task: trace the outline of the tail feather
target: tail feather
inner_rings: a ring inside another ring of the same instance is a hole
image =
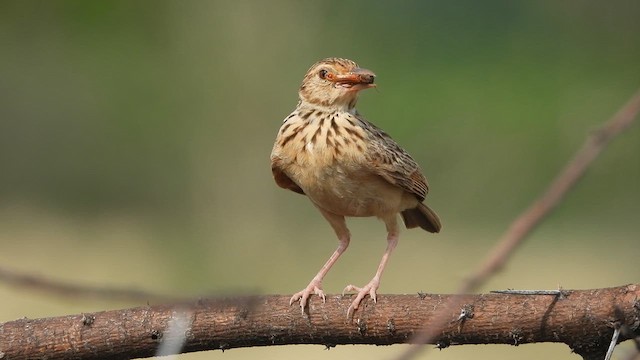
[[[425,204],[419,203],[416,208],[404,210],[401,214],[405,224],[408,229],[419,227],[431,233],[439,233],[442,227],[439,217],[434,211]]]

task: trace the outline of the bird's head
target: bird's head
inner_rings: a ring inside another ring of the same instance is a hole
[[[316,63],[309,69],[304,78],[299,91],[299,96],[301,101],[321,106],[337,108],[341,108],[349,110],[356,106],[358,92],[361,90],[374,87],[375,74],[369,70],[360,68],[355,62],[347,59],[337,58],[327,58]]]

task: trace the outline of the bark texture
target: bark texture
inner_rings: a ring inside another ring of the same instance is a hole
[[[370,344],[383,345],[405,343],[430,323],[437,313],[444,311],[451,319],[434,342],[440,347],[464,344],[518,344],[544,342],[563,342],[587,359],[605,354],[615,326],[624,327],[619,341],[640,336],[640,284],[603,289],[563,291],[562,296],[501,294],[455,295],[420,294],[410,295],[379,295],[377,305],[367,298],[351,319],[345,316],[350,303],[349,297],[328,296],[325,304],[313,296],[307,314],[301,315],[299,306],[288,306],[289,296],[274,295],[205,300],[39,319],[21,319],[0,324],[0,359],[7,360],[46,358],[52,359],[123,359],[155,356],[161,344],[168,342],[179,344],[179,353],[216,349],[223,350],[241,347],[295,344],[320,344],[329,347],[345,344]],[[447,308],[446,303],[461,305]]]

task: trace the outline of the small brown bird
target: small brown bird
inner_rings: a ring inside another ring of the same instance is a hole
[[[328,58],[315,63],[306,73],[299,91],[299,101],[296,108],[284,121],[278,133],[271,155],[272,172],[278,186],[307,196],[331,225],[339,240],[339,246],[305,289],[291,296],[290,305],[298,300],[303,312],[312,293],[326,300],[322,287],[323,278],[349,245],[350,235],[344,217],[366,217],[375,216],[384,221],[388,234],[387,239],[388,245],[373,279],[363,287],[348,285],[343,292],[357,291],[357,295],[348,309],[348,314],[357,309],[361,301],[368,295],[375,301],[382,273],[392,252],[397,245],[399,234],[397,215],[401,215],[407,228],[420,227],[428,232],[437,233],[441,228],[441,223],[436,213],[423,203],[428,191],[428,184],[414,159],[383,131],[363,118],[355,108],[359,91],[374,87],[375,73],[362,68],[350,59]]]

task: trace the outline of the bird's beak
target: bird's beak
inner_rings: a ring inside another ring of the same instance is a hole
[[[336,85],[347,88],[351,88],[355,90],[359,90],[377,86],[374,84],[375,76],[376,76],[372,71],[365,69],[360,68],[356,68],[345,74],[339,74],[335,76],[335,80]]]

